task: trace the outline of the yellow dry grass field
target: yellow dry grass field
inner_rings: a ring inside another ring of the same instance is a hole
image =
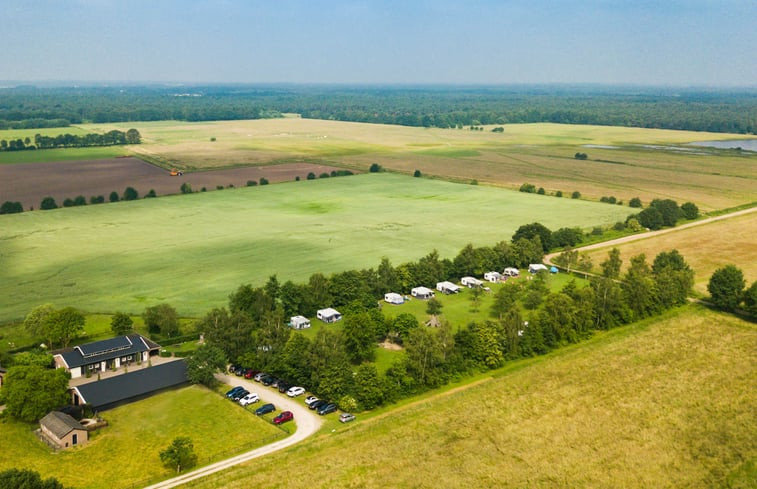
[[[626,202],[634,196],[646,202],[654,198],[672,198],[681,202],[693,201],[704,211],[733,207],[757,200],[757,156],[753,153],[697,148],[681,151],[672,146],[693,141],[745,138],[741,135],[617,127],[546,124],[506,124],[504,133],[492,133],[489,126],[483,131],[425,128],[291,118],[262,120],[189,123],[172,121],[130,124],[141,131],[145,143],[133,149],[138,154],[167,167],[175,166],[190,171],[234,166],[265,165],[293,162],[309,162],[366,170],[374,162],[390,170],[409,173],[419,170],[425,175],[517,188],[526,181],[553,193],[558,190],[568,194],[578,190],[586,199],[613,196]],[[126,124],[81,125],[87,131],[104,131],[116,128],[123,130]],[[586,152],[590,157],[583,161],[572,158],[576,152]]]
[[[734,264],[742,270],[748,285],[757,279],[757,213],[749,214],[675,231],[657,236],[616,246],[621,252],[624,270],[632,256],[645,253],[649,264],[661,250],[678,249],[695,272],[695,289],[698,293],[707,294],[707,282],[715,270],[728,264]],[[597,272],[599,263],[606,259],[609,248],[586,252],[592,259]]]
[[[583,344],[566,348],[545,357],[513,363],[490,380],[417,402],[373,418],[362,416],[349,425],[327,430],[280,455],[263,458],[195,482],[189,486],[204,489],[261,487],[287,488],[324,487],[396,488],[479,487],[601,488],[640,487],[661,488],[756,487],[757,428],[757,330],[753,324],[692,304],[655,320],[604,333]]]

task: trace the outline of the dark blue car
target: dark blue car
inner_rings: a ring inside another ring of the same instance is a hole
[[[233,398],[234,394],[235,394],[239,391],[243,390],[244,388],[241,386],[236,386],[230,390],[224,395],[229,398]]]
[[[262,415],[269,413],[274,412],[276,408],[273,404],[268,403],[262,406],[255,411],[255,414],[259,416]]]

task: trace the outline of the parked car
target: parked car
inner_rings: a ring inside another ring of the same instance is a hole
[[[296,397],[304,393],[305,389],[299,386],[295,386],[290,388],[286,391],[286,394],[290,397]]]
[[[247,370],[244,375],[244,376],[246,379],[250,379],[259,372],[259,371],[251,369],[247,369]]]
[[[293,420],[293,413],[290,411],[283,411],[273,419],[273,423],[278,425],[289,421]]]
[[[331,403],[323,406],[317,409],[317,413],[322,416],[337,411],[337,408],[336,404]]]
[[[235,386],[230,390],[225,393],[226,397],[231,398],[233,397],[233,395],[240,391],[244,389],[242,386]]]
[[[248,390],[244,389],[236,392],[232,397],[233,400],[237,402],[244,397],[250,393]]]
[[[274,412],[276,408],[273,404],[269,403],[265,404],[257,409],[256,408],[255,414],[259,416],[262,415],[269,413]]]
[[[309,406],[320,399],[314,396],[308,396],[309,397],[306,397],[304,401],[307,406]]]
[[[262,384],[266,386],[271,386],[276,380],[275,378],[269,375],[264,377],[261,380]]]
[[[232,373],[236,370],[237,366],[238,365],[232,364],[230,364],[228,368],[228,372],[231,373]]]
[[[246,369],[245,368],[241,366],[237,366],[234,371],[234,374],[237,376],[241,376],[245,373]]]
[[[310,410],[315,410],[319,408],[328,404],[329,404],[329,402],[325,400],[318,400],[314,402],[313,402],[308,406]]]
[[[259,372],[253,376],[253,379],[258,382],[261,382],[263,377],[267,376],[268,375],[264,372]]]
[[[339,422],[345,423],[350,422],[356,419],[356,416],[352,414],[348,413],[342,413],[339,418]]]
[[[238,401],[240,405],[245,406],[259,402],[259,398],[258,394],[254,393],[248,393],[247,395],[242,398]]]

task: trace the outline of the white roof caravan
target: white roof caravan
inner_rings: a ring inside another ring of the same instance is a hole
[[[483,285],[483,281],[473,277],[463,277],[461,280],[462,285],[469,287],[467,288],[479,287]]]
[[[484,274],[484,279],[490,282],[495,283],[501,280],[503,275],[495,271],[491,271]]]
[[[419,299],[428,299],[435,296],[432,290],[422,286],[412,288],[411,295]]]
[[[519,271],[517,268],[509,267],[504,269],[503,275],[511,277],[518,277],[519,275]]]
[[[401,294],[395,293],[389,292],[391,293],[386,293],[384,297],[384,301],[391,304],[395,304],[399,305],[404,303],[404,298]]]
[[[448,281],[444,281],[436,283],[436,290],[437,290],[446,294],[453,294],[458,293],[462,288],[457,285]]]
[[[317,311],[317,318],[326,323],[333,323],[342,319],[342,315],[337,310],[330,308],[326,308]]]
[[[534,274],[539,272],[540,271],[547,271],[549,270],[547,266],[543,264],[530,264],[528,270],[530,273]]]
[[[297,315],[290,318],[289,326],[297,330],[309,328],[311,327],[311,323],[309,319],[301,315]]]

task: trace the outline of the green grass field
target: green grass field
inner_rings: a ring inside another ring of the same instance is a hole
[[[200,386],[177,389],[101,413],[110,426],[95,432],[88,445],[70,450],[54,453],[32,433],[32,429],[37,427],[8,420],[0,424],[0,470],[11,468],[24,468],[38,471],[45,477],[54,476],[67,487],[86,489],[143,487],[148,479],[173,476],[161,464],[159,454],[176,436],[192,437],[199,464],[204,464],[264,445],[286,435],[270,423],[257,418],[254,414]]]
[[[168,301],[184,316],[196,317],[226,302],[229,293],[242,283],[262,285],[269,276],[277,273],[279,280],[303,281],[316,271],[325,273],[376,266],[383,255],[396,264],[420,258],[436,248],[442,257],[453,257],[465,244],[490,245],[510,238],[519,225],[538,221],[553,229],[565,226],[589,227],[623,220],[630,210],[626,207],[514,192],[490,187],[467,185],[388,174],[365,174],[345,178],[317,180],[134,201],[0,216],[0,249],[4,266],[0,268],[0,321],[20,319],[39,303],[51,302],[58,306],[70,305],[91,312],[127,312],[139,315],[149,305]]]
[[[194,488],[309,487],[317,480],[319,486],[377,488],[393,487],[436,488],[441,482],[448,487],[653,487],[657,488],[700,487],[752,488],[757,484],[757,416],[755,409],[757,386],[757,330],[753,324],[691,304],[657,319],[603,333],[584,343],[562,349],[544,357],[514,362],[476,384],[429,395],[379,415],[363,415],[356,423],[335,432],[326,431],[279,456],[259,459],[190,484]]]

